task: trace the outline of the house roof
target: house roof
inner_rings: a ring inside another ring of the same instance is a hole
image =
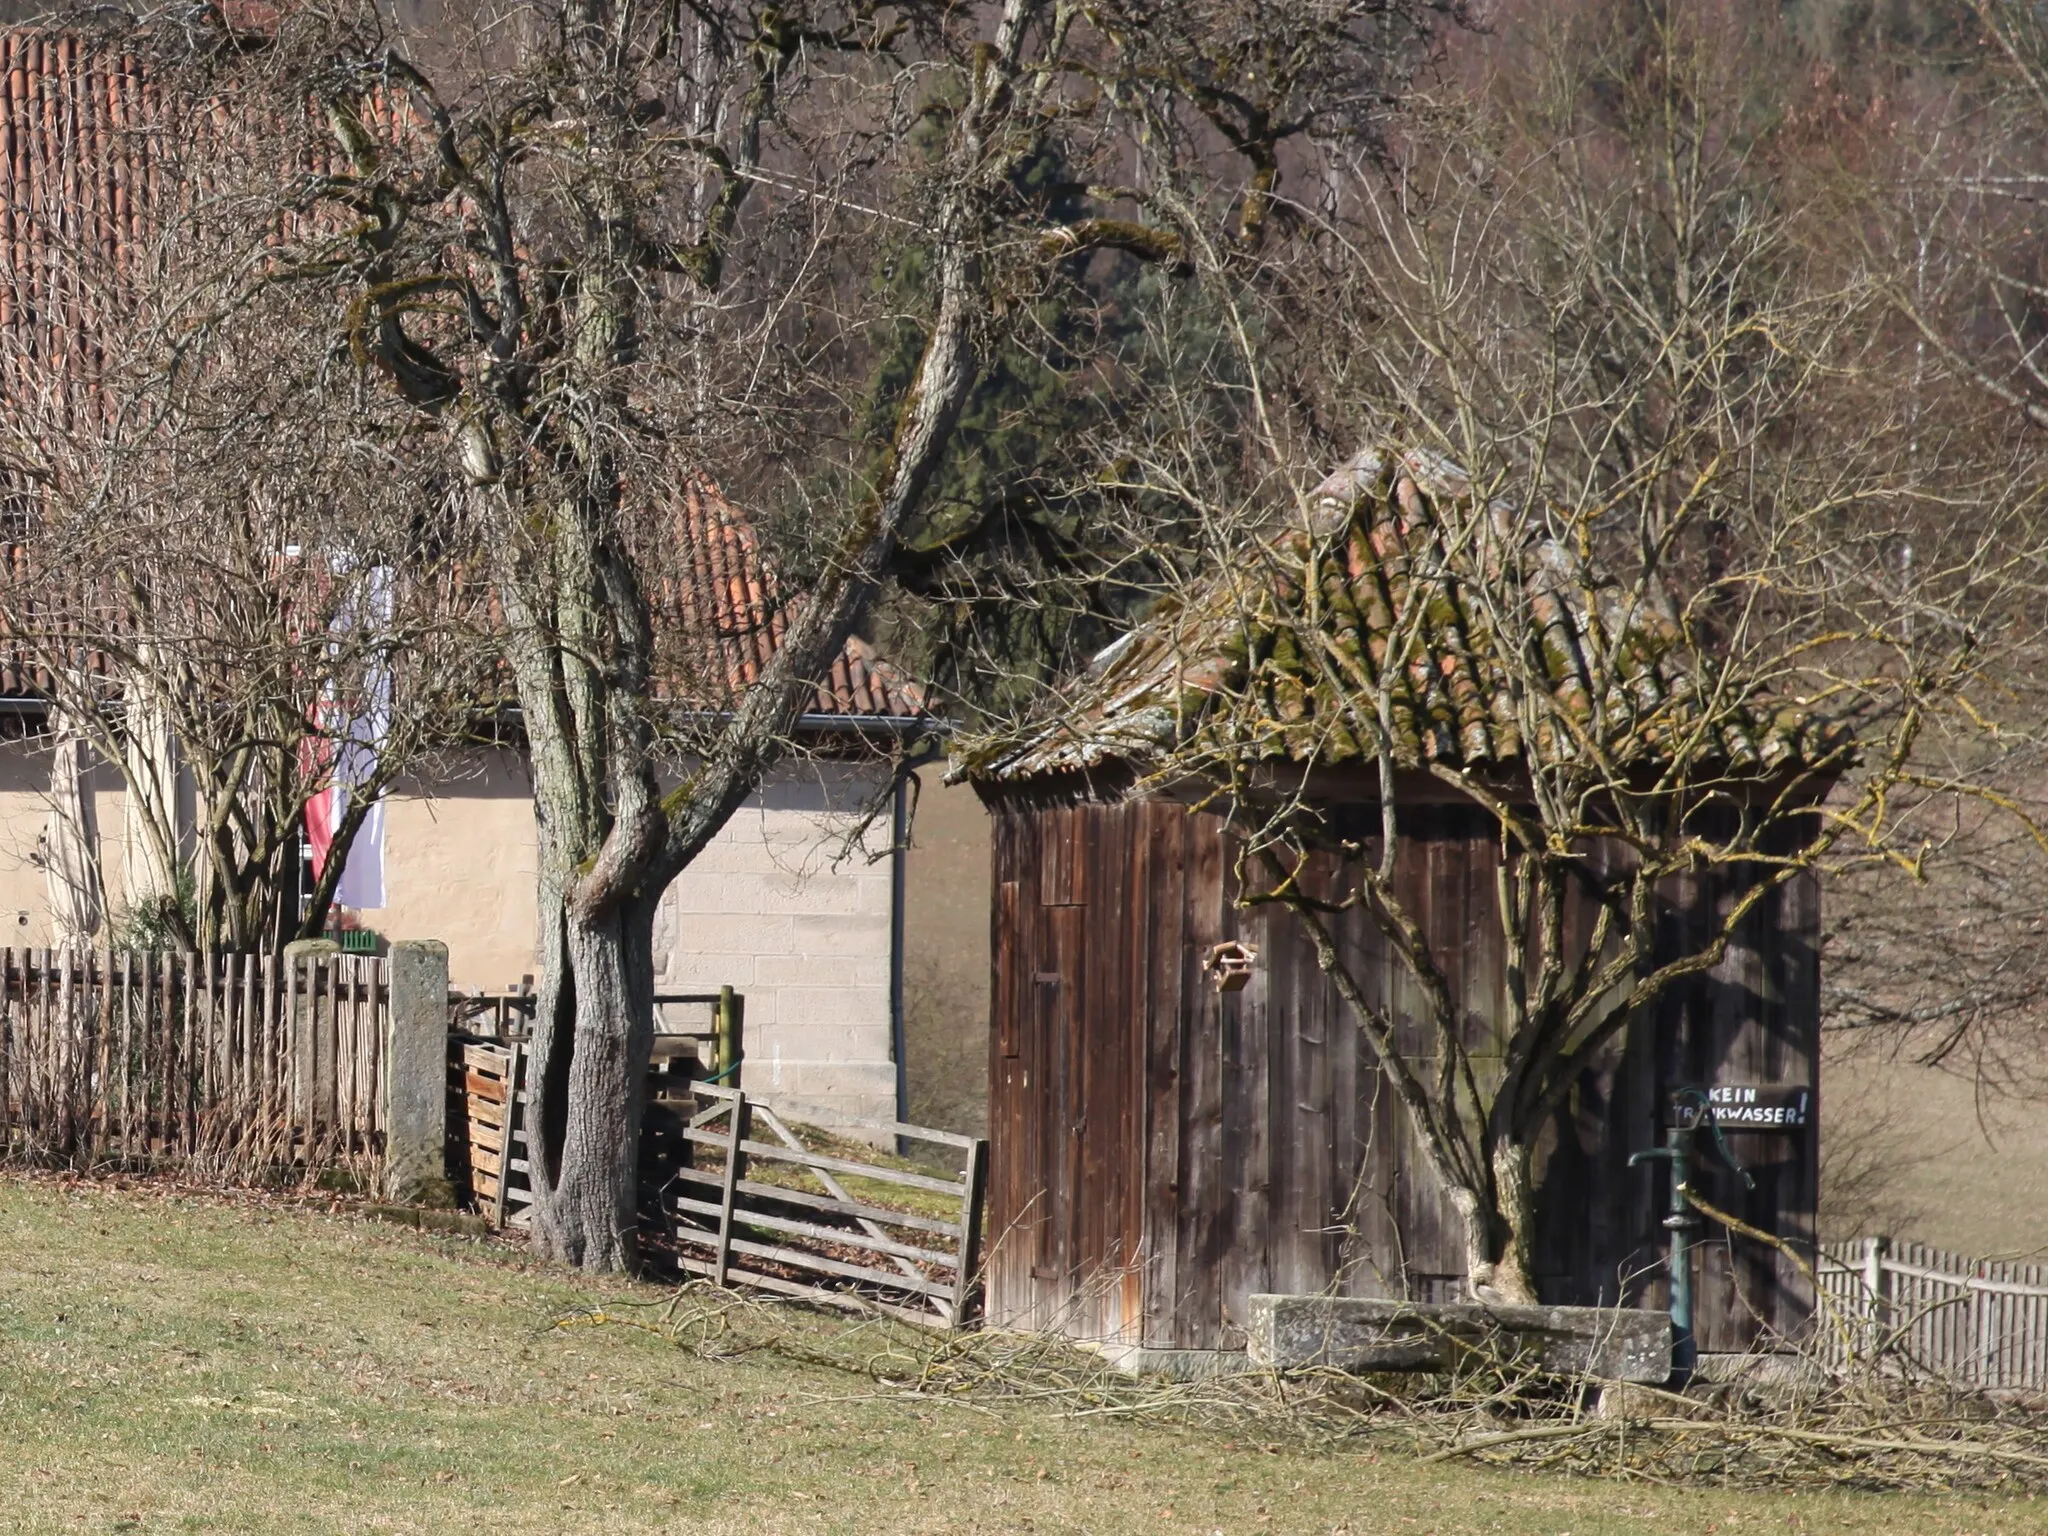
[[[963,776],[994,785],[1113,767],[1142,776],[1264,761],[1329,766],[1378,760],[1380,695],[1386,695],[1389,750],[1399,767],[1507,768],[1524,759],[1531,731],[1550,760],[1597,748],[1609,762],[1630,768],[1681,758],[1703,771],[1751,777],[1839,757],[1844,736],[1802,705],[1762,694],[1712,699],[1665,592],[1624,586],[1505,503],[1476,508],[1470,480],[1450,461],[1391,443],[1368,448],[1315,489],[1304,522],[1258,539],[1235,568],[1213,574],[1101,653],[1052,710],[1026,728],[968,748]],[[1542,698],[1532,698],[1525,649],[1540,660]]]
[[[657,622],[666,619],[663,649],[679,664],[668,670],[675,679],[700,658],[715,656],[724,668],[726,688],[734,692],[756,681],[783,639],[791,612],[760,549],[754,528],[746,516],[715,488],[693,484],[676,499],[680,559],[677,573],[655,599]],[[859,637],[851,637],[815,691],[812,713],[834,717],[928,717],[924,691]],[[673,683],[664,691],[683,703],[693,702]]]
[[[146,238],[149,199],[161,159],[147,130],[155,109],[140,61],[75,35],[32,29],[0,30],[0,400],[23,397],[57,377],[90,377],[100,295],[69,250],[95,246],[116,259]],[[702,484],[683,487],[671,499],[678,558],[654,601],[669,698],[680,706],[713,708],[758,678],[786,631],[792,600],[781,592],[746,515],[718,490]],[[922,690],[855,637],[817,684],[809,714],[828,729],[834,720],[929,717]],[[0,698],[33,703],[48,689],[21,638],[0,631]],[[20,518],[30,501],[22,487],[0,484],[0,516]],[[16,545],[0,563],[0,581],[20,578],[22,555]],[[82,650],[77,661],[88,671],[106,672],[105,656]]]

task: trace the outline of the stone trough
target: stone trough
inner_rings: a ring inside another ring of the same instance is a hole
[[[1280,1370],[1330,1368],[1350,1372],[1431,1372],[1451,1369],[1474,1350],[1524,1362],[1552,1373],[1640,1383],[1663,1383],[1671,1373],[1669,1314],[1654,1310],[1557,1306],[1511,1306],[1476,1303],[1438,1304],[1318,1295],[1262,1295],[1247,1298],[1247,1352],[1253,1366]]]

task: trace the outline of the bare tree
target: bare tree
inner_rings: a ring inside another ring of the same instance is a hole
[[[1469,1279],[1483,1296],[1532,1301],[1536,1158],[1545,1125],[1627,1026],[1718,965],[1763,910],[1843,868],[1911,873],[1921,839],[1896,802],[1970,792],[1945,743],[1986,735],[2000,660],[2019,644],[2042,550],[2019,506],[2011,458],[1953,417],[1914,420],[1895,386],[1907,340],[1887,321],[1886,272],[1844,256],[1801,177],[1802,125],[1771,108],[1775,87],[1749,18],[1620,5],[1529,30],[1471,68],[1377,162],[1344,145],[1323,153],[1321,206],[1291,209],[1319,238],[1268,262],[1263,281],[1217,297],[1235,344],[1239,432],[1219,441],[1201,409],[1153,413],[1118,446],[1132,494],[1177,501],[1203,528],[1208,557],[1166,592],[1158,617],[1102,659],[1053,732],[1099,727],[1160,781],[1201,784],[1239,823],[1242,900],[1282,905],[1301,921],[1415,1128],[1419,1149],[1464,1222]],[[1504,957],[1502,994],[1476,1038],[1450,976],[1465,935],[1414,899],[1412,810],[1447,798],[1488,819],[1500,843],[1489,943]],[[1330,778],[1362,773],[1379,816],[1364,828],[1331,814]],[[1304,471],[1342,438],[1367,446],[1328,480]],[[1370,920],[1372,946],[1345,938],[1349,912]],[[1913,582],[1897,580],[1897,551],[1912,540]]]
[[[274,204],[287,145],[241,134],[160,87],[147,51],[56,35],[37,43],[52,113],[24,147],[7,190],[23,260],[10,275],[0,453],[13,494],[9,569],[0,609],[14,653],[48,699],[59,734],[82,740],[123,775],[129,827],[126,935],[201,948],[269,949],[322,928],[355,831],[381,792],[429,746],[458,734],[475,705],[477,616],[418,484],[392,481],[379,424],[364,419],[350,372],[330,366],[320,299],[283,287],[249,288],[279,228],[247,213]],[[308,903],[301,900],[301,834],[306,803],[334,783],[337,769],[350,779],[350,803]],[[373,706],[378,714],[376,749],[347,741]],[[77,183],[71,163],[89,145],[100,174]]]
[[[1073,290],[1092,260],[1129,259],[1180,272],[1200,243],[1220,278],[1240,254],[1289,237],[1269,211],[1287,145],[1313,131],[1359,138],[1417,53],[1428,6],[1084,7],[1024,0],[978,9],[928,3],[646,6],[634,0],[543,0],[464,12],[433,37],[394,35],[374,12],[285,7],[259,37],[200,36],[190,75],[246,113],[315,101],[333,169],[294,179],[283,238],[256,283],[337,295],[339,336],[368,379],[415,416],[389,449],[415,479],[459,484],[492,590],[533,767],[541,841],[542,970],[534,1057],[536,1245],[592,1269],[629,1265],[639,1086],[651,1045],[651,924],[660,892],[713,838],[788,744],[796,714],[892,572],[905,528],[926,504],[991,341]],[[708,655],[664,642],[677,486],[714,482],[743,509],[771,553],[777,588],[720,620],[767,629]],[[916,245],[924,278],[909,308],[922,336],[911,367],[875,386],[878,334],[904,307],[866,279],[880,230]],[[1056,166],[1056,196],[1022,173]],[[1234,83],[1235,58],[1267,71]]]
[[[1987,0],[1960,9],[1957,46],[1912,57],[1919,71],[1889,84],[1888,122],[1844,157],[1857,173],[1856,199],[1841,210],[1871,249],[1899,254],[1870,264],[1881,275],[1890,318],[1909,346],[1897,377],[1915,433],[1939,438],[1966,421],[2008,456],[2012,479],[2038,490],[2042,427],[2048,426],[2048,378],[2040,354],[2043,294],[2038,206],[2048,178],[2042,129],[2048,122],[2048,34],[2031,6]],[[1918,845],[1916,885],[1905,889],[1863,873],[1837,884],[1827,1021],[1836,1050],[1933,1067],[1971,1079],[1981,1098],[2033,1092],[2041,1078],[2041,861],[2048,845],[2048,791],[2040,767],[2048,707],[2035,587],[2015,593],[2004,620],[1997,686],[1982,696],[1989,727],[1931,739],[1923,752],[1926,784],[1906,787],[1891,809],[1902,833]],[[1904,590],[1914,587],[1945,530],[1927,525],[1902,531],[1893,548],[1894,580]]]

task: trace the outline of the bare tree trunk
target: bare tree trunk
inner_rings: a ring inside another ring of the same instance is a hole
[[[529,1142],[535,1200],[534,1244],[540,1255],[596,1271],[630,1271],[636,1264],[635,1182],[643,1084],[652,1048],[652,900],[625,901],[594,923],[579,919],[568,899],[567,869],[544,870],[541,882],[543,953],[534,1037]]]
[[[1502,1143],[1491,1156],[1495,1188],[1489,1193],[1454,1184],[1448,1189],[1448,1199],[1459,1217],[1465,1241],[1467,1277],[1472,1294],[1478,1301],[1508,1305],[1533,1305],[1539,1301],[1531,1264],[1535,1224],[1529,1148]]]
[[[636,1261],[634,1212],[641,1088],[653,1042],[652,914],[665,881],[653,866],[660,830],[649,728],[648,670],[651,639],[645,603],[607,528],[609,505],[570,497],[544,540],[508,554],[502,581],[508,619],[507,650],[524,704],[539,845],[540,983],[533,1046],[534,1097],[527,1122],[536,1250],[592,1271],[631,1270]]]
[[[1473,1266],[1470,1274],[1475,1295],[1509,1305],[1533,1305],[1539,1301],[1532,1265],[1535,1227],[1531,1148],[1519,1141],[1502,1141],[1494,1147],[1491,1160],[1494,1179],[1494,1219],[1486,1222],[1493,1257]]]

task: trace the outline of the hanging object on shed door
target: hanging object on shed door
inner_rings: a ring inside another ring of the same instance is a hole
[[[1258,952],[1255,948],[1236,941],[1226,941],[1212,946],[1204,962],[1204,968],[1220,994],[1241,991],[1252,975]]]

